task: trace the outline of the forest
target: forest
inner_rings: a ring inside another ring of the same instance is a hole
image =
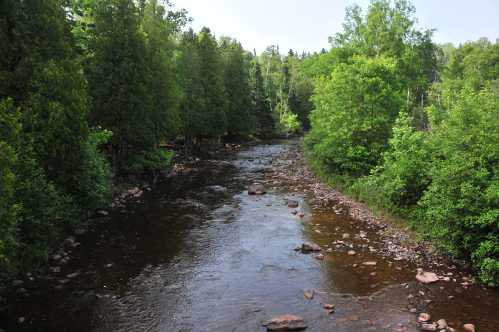
[[[198,32],[186,28],[191,20],[186,11],[175,9],[173,3],[154,0],[3,0],[0,6],[0,201],[0,278],[44,268],[53,249],[75,228],[98,209],[109,206],[114,185],[129,174],[142,174],[169,167],[174,153],[164,146],[178,143],[195,150],[204,144],[218,144],[235,140],[260,140],[303,134],[306,157],[312,168],[327,182],[377,210],[403,218],[424,240],[431,240],[439,250],[470,264],[484,284],[499,286],[499,42],[482,39],[458,45],[434,43],[432,30],[417,29],[414,5],[404,0],[373,0],[365,12],[358,5],[348,8],[342,31],[330,37],[330,49],[311,54],[291,50],[281,53],[277,45],[269,46],[262,54],[246,50],[235,38],[215,35],[207,26]]]

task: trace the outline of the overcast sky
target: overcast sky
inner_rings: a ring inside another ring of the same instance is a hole
[[[328,37],[341,30],[346,6],[356,3],[365,8],[370,0],[208,0],[174,0],[177,7],[187,9],[190,17],[194,19],[192,26],[196,31],[206,25],[218,36],[225,35],[238,39],[247,50],[255,48],[259,54],[270,44],[278,44],[283,52],[291,48],[295,50],[314,52],[329,47]],[[494,42],[499,37],[499,0],[414,0],[420,28],[436,28],[435,42],[452,42],[456,44],[486,36]]]

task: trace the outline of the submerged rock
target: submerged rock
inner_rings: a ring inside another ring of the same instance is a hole
[[[335,309],[335,306],[332,304],[324,304],[323,307],[327,312],[329,314],[330,314],[334,313]]]
[[[314,298],[315,292],[314,290],[304,290],[304,297],[308,300],[312,300]]]
[[[304,321],[302,317],[290,314],[286,314],[280,316],[274,317],[268,321],[263,322],[263,326],[265,326],[268,331],[283,331],[302,330],[308,328]]]
[[[248,194],[251,195],[262,195],[266,193],[266,190],[263,184],[258,183],[254,183],[248,187]]]
[[[433,283],[439,281],[439,278],[435,273],[431,272],[426,272],[422,270],[424,269],[419,268],[417,271],[416,279],[420,282],[426,284]]]
[[[299,206],[299,202],[295,200],[287,200],[287,206],[290,208],[297,208]]]
[[[318,252],[322,250],[322,248],[318,245],[314,243],[306,242],[302,244],[301,249],[304,252]]]

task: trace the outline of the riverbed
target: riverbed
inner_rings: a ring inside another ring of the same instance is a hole
[[[8,305],[1,315],[0,328],[11,331],[265,331],[262,322],[275,316],[289,313],[303,317],[309,331],[418,331],[417,317],[420,312],[430,313],[433,322],[442,318],[459,331],[464,323],[473,323],[479,331],[499,332],[499,292],[474,284],[469,272],[455,265],[428,260],[403,250],[385,250],[401,242],[387,239],[384,225],[354,217],[348,207],[337,201],[322,204],[302,161],[300,140],[294,139],[247,147],[224,159],[200,160],[183,173],[162,181],[143,196],[121,208],[113,209],[108,216],[96,220],[86,233],[75,237],[80,244],[71,251],[71,259],[58,271],[25,281],[22,292],[16,291],[7,298]],[[428,286],[415,280],[417,267],[437,273],[442,279]],[[322,246],[322,255],[295,250],[306,241]],[[247,186],[255,182],[264,184],[268,192],[264,195],[248,195]],[[334,304],[334,312],[325,311],[324,304]],[[288,207],[290,201],[297,201],[298,207]]]

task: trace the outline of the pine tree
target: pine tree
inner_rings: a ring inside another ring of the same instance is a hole
[[[92,124],[101,126],[113,132],[112,142],[114,164],[119,168],[124,166],[125,161],[132,151],[140,151],[153,147],[157,138],[153,114],[153,98],[152,93],[149,89],[150,72],[147,60],[146,40],[140,29],[140,22],[139,11],[133,0],[105,0],[97,3],[95,10],[95,29],[91,44],[92,57],[87,71],[91,96],[93,97],[93,107],[91,117]]]
[[[272,135],[274,128],[274,121],[271,112],[270,106],[267,101],[267,98],[264,87],[264,82],[261,71],[261,67],[259,63],[255,61],[254,67],[254,71],[253,88],[252,95],[254,111],[257,121],[257,132],[259,136],[266,137]]]

